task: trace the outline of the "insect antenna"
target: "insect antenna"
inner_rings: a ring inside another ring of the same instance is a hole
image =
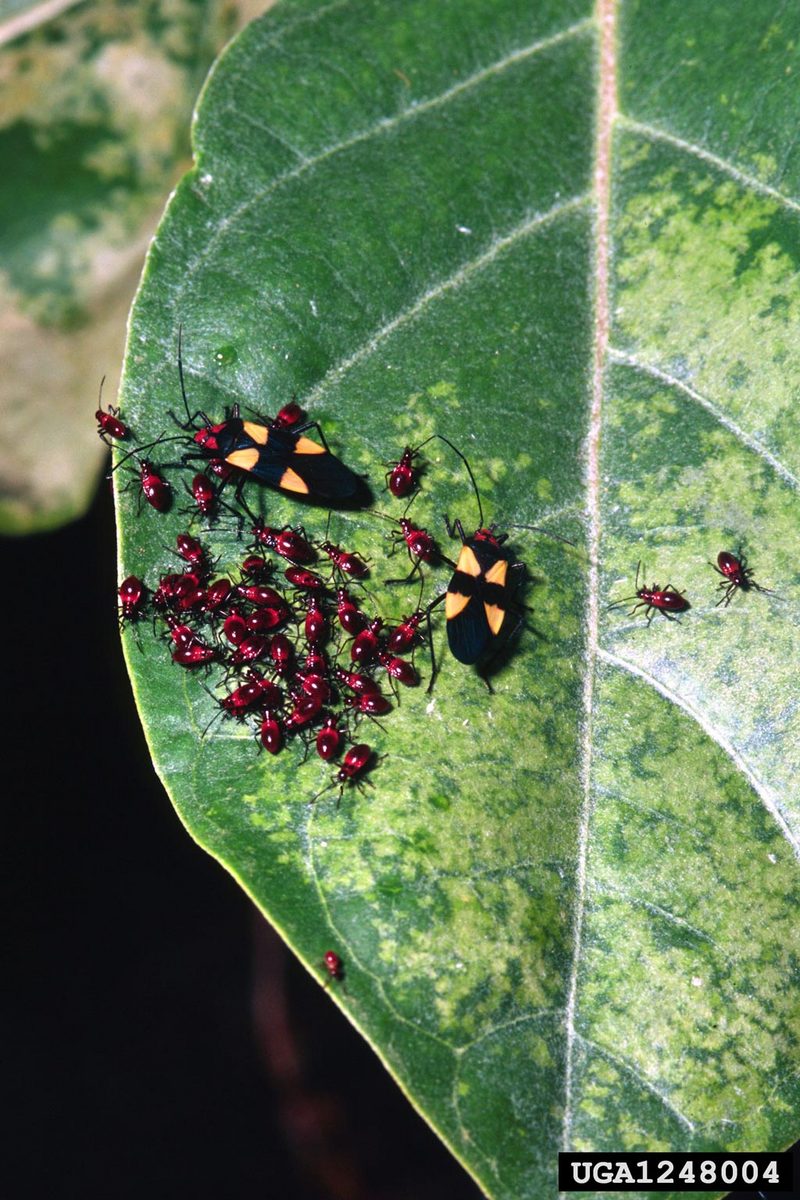
[[[513,524],[508,526],[509,529],[522,529],[537,532],[552,539],[575,548],[576,543],[562,536],[540,527],[522,524]]]
[[[322,795],[336,786],[336,781],[335,779],[327,785],[317,793],[310,799],[309,803],[313,803]]]
[[[182,354],[182,323],[178,330],[178,367],[181,392],[188,423],[184,424],[177,420],[173,413],[170,413],[178,426],[188,432],[195,429],[195,419],[200,416],[206,428],[210,428],[212,423],[207,415],[200,409],[193,416],[190,411],[186,390]]]
[[[619,599],[606,607],[606,612],[614,608],[634,600],[641,599],[639,585],[639,579],[641,567],[641,560],[639,560],[637,564],[635,583],[636,593],[632,596]]]
[[[435,438],[443,442],[455,453],[465,466],[475,494],[479,512],[479,527],[482,528],[484,524],[484,518],[480,493],[473,472],[468,460],[461,450],[457,447],[446,437],[439,433],[435,433],[419,445],[418,450]]]
[[[633,600],[640,599],[639,595],[637,594],[630,596],[621,598],[614,602],[606,606],[605,612],[625,604]]]
[[[150,449],[158,445],[176,441],[184,441],[185,439],[180,435],[176,435],[168,437],[163,432],[159,437],[149,443],[145,443],[135,447],[117,461],[111,469],[111,474],[131,458],[136,456],[142,451]]]
[[[223,716],[224,710],[220,707],[218,707],[218,711],[214,713],[210,720],[201,732],[201,738],[204,739],[212,725]],[[214,702],[219,706],[220,703],[218,698],[207,686],[203,685],[204,689]]]

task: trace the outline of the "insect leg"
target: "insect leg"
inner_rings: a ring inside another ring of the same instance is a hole
[[[434,643],[432,625],[430,617],[432,609],[445,600],[448,592],[444,591],[426,608],[426,616],[428,632],[428,641],[430,650],[431,662],[431,677],[426,692],[429,695],[432,691],[437,671],[434,648]]]

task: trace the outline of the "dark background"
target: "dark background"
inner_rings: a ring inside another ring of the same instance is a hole
[[[184,1193],[196,1200],[264,1196],[297,1200],[479,1200],[478,1189],[408,1104],[367,1046],[293,958],[229,877],[187,837],[152,770],[122,661],[117,626],[113,514],[105,486],[85,519],[51,535],[2,541],[6,640],[3,653],[5,714],[4,897],[8,983],[3,990],[3,1074],[7,1091],[1,1194],[5,1200],[33,1197],[121,1200]]]

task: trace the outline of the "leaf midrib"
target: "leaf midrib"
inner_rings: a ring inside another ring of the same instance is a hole
[[[572,960],[565,1012],[565,1035],[564,1106],[562,1132],[562,1150],[570,1150],[574,1106],[573,1093],[574,1052],[576,1039],[575,1016],[586,892],[586,867],[591,806],[591,782],[594,680],[599,636],[600,448],[604,376],[609,334],[609,242],[612,128],[617,114],[616,0],[597,0],[595,18],[599,32],[593,190],[595,203],[594,276],[594,321],[590,411],[586,468],[586,509],[588,517],[588,546],[589,566],[585,622],[586,656],[583,695],[583,720],[580,775],[583,793],[579,823],[576,874],[577,890],[572,942]]]

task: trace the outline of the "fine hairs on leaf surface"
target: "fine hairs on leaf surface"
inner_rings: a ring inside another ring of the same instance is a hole
[[[349,466],[368,475],[382,511],[384,463],[439,431],[469,456],[489,522],[549,527],[579,549],[515,528],[509,543],[531,572],[532,621],[493,680],[494,694],[443,650],[443,617],[433,620],[442,667],[432,696],[408,692],[385,732],[369,729],[380,763],[369,792],[311,798],[330,781],[330,767],[288,751],[267,762],[245,728],[218,721],[202,739],[215,705],[197,679],[175,669],[155,639],[124,635],[130,672],[156,768],[191,835],[227,867],[320,981],[329,947],[344,961],[348,988],[329,991],[488,1196],[504,1200],[554,1198],[558,1149],[781,1149],[800,1134],[798,955],[800,729],[797,564],[800,211],[800,151],[795,135],[800,66],[800,12],[761,0],[710,6],[606,0],[443,0],[438,4],[284,0],[228,47],[205,86],[194,127],[195,168],[179,185],[155,238],[131,319],[121,405],[143,441],[172,431],[166,411],[178,405],[177,334],[180,324],[190,405],[219,420],[232,402],[270,416],[295,395]],[[133,493],[118,493],[121,578],[176,569],[167,547],[187,518],[139,511]],[[374,562],[369,586],[382,612],[410,613],[418,588],[383,588],[398,572],[379,516],[355,511],[332,514],[330,537]],[[443,513],[475,529],[476,501],[462,465],[433,439],[413,519],[444,539]],[[645,578],[685,591],[692,608],[675,621],[646,621],[606,605],[630,590],[639,559]],[[274,526],[302,522],[312,537],[324,537],[328,513],[248,484],[247,501]],[[720,609],[710,559],[741,546],[769,594],[741,593]],[[220,524],[204,537],[223,572],[243,557],[234,528]],[[449,571],[432,568],[425,593],[446,587]]]

